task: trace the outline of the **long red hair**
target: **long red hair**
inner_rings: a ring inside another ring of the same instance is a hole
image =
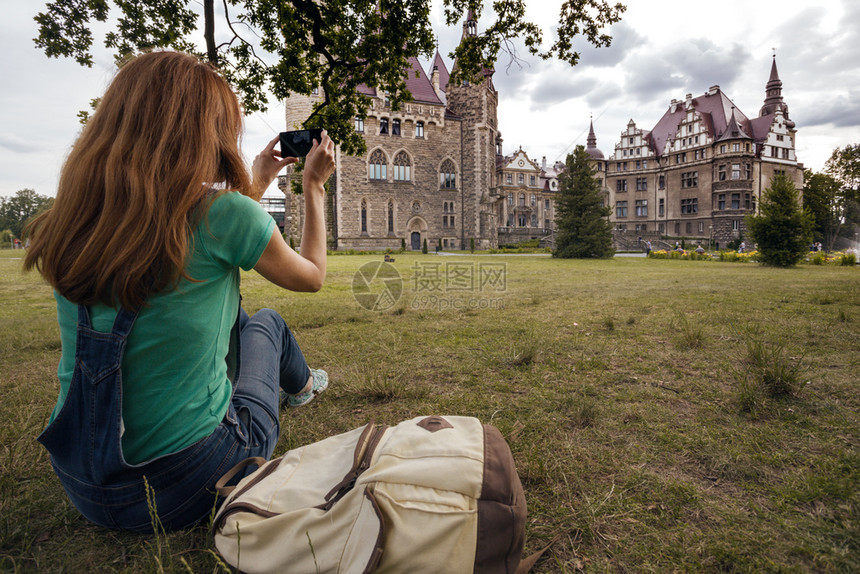
[[[147,53],[130,61],[120,69],[71,151],[63,167],[54,205],[30,224],[31,245],[24,262],[25,269],[37,268],[54,289],[73,303],[88,304],[99,302],[134,309],[144,304],[150,294],[174,287],[182,276],[192,240],[190,230],[205,213],[205,204],[214,184],[250,194],[251,183],[238,145],[243,121],[238,100],[225,80],[209,65],[188,54],[164,51]]]

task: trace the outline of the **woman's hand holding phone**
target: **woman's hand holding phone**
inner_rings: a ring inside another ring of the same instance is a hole
[[[274,137],[267,145],[256,157],[252,166],[252,188],[250,197],[258,201],[281,170],[288,165],[295,163],[299,160],[294,157],[289,157],[281,158],[281,152],[274,148],[279,141],[279,137]]]
[[[322,190],[325,183],[333,173],[335,168],[334,149],[334,142],[330,139],[325,130],[322,130],[320,141],[314,140],[313,144],[311,149],[306,157],[303,172],[303,187],[306,192],[311,191]]]

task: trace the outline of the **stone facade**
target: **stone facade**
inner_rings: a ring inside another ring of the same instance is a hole
[[[402,110],[393,113],[381,98],[375,98],[363,127],[368,154],[360,158],[338,153],[338,184],[335,190],[337,205],[335,216],[337,231],[336,244],[338,249],[400,249],[402,238],[408,249],[420,249],[426,239],[429,249],[440,243],[442,247],[460,247],[463,234],[464,191],[461,163],[461,120],[447,117],[444,107],[425,104],[405,104]],[[440,173],[449,173],[448,188],[440,181]],[[391,133],[394,122],[399,122],[400,134]],[[423,122],[423,135],[416,131],[417,122]],[[380,133],[383,122],[387,122],[387,133]]]
[[[551,236],[555,228],[555,204],[558,193],[557,171],[563,163],[547,169],[545,156],[540,165],[528,157],[527,153],[521,149],[507,157],[499,155],[497,159],[496,178],[496,186],[500,200],[498,204],[498,236],[500,244],[509,244],[536,239],[544,240]]]
[[[610,217],[620,237],[685,238],[719,247],[747,233],[743,217],[755,212],[762,193],[777,174],[788,176],[799,190],[803,185],[803,165],[795,158],[796,130],[781,95],[781,85],[774,60],[766,90],[765,104],[756,118],[748,119],[717,86],[712,86],[704,95],[694,98],[689,93],[683,101],[672,100],[668,110],[651,131],[641,130],[631,118],[608,161],[594,155],[595,171],[604,177],[604,194],[613,211]]]

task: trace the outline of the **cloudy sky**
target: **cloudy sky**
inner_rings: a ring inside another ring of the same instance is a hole
[[[614,38],[611,48],[593,49],[584,44],[579,66],[542,61],[521,49],[519,65],[502,54],[493,80],[499,93],[499,125],[507,154],[521,147],[534,159],[561,160],[577,144],[585,144],[589,119],[592,115],[599,146],[608,157],[630,119],[649,131],[668,108],[671,99],[700,95],[716,83],[748,117],[756,117],[764,99],[774,47],[785,100],[798,129],[798,157],[809,169],[820,170],[834,148],[860,141],[860,2],[853,0],[828,0],[819,4],[793,0],[741,0],[672,2],[668,0],[629,0],[622,21],[608,30]],[[112,57],[106,52],[95,53],[96,66],[84,69],[71,60],[47,59],[31,42],[38,32],[33,18],[44,2],[0,0],[4,16],[0,22],[0,79],[0,196],[28,187],[44,195],[53,195],[62,163],[80,128],[75,114],[103,92],[113,74]],[[283,104],[274,101],[267,113],[246,118],[245,153],[250,158],[283,127]],[[551,39],[561,0],[527,0],[528,17],[544,27],[546,40]],[[460,39],[461,27],[445,28],[437,0],[433,15],[441,50],[450,69],[447,54]],[[97,43],[104,36],[96,31]]]

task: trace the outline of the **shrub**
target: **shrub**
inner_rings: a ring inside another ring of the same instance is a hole
[[[428,252],[428,247],[427,240],[428,239],[424,238],[422,248],[422,252],[423,254],[427,254]]]
[[[839,260],[839,265],[844,266],[852,266],[856,265],[857,261],[857,256],[853,253],[844,253],[840,255]]]

